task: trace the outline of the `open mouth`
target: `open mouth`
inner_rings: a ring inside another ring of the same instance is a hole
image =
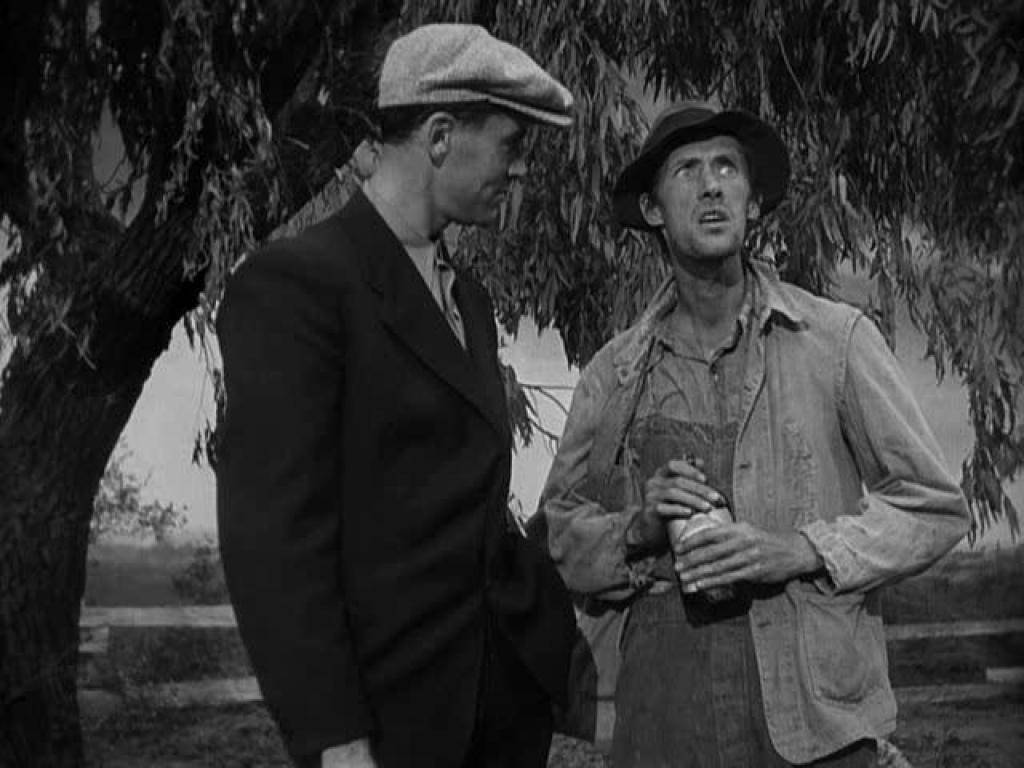
[[[703,212],[699,218],[699,223],[704,224],[723,224],[727,222],[729,218],[726,212],[717,210]]]

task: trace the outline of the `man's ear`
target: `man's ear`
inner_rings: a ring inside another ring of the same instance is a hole
[[[455,127],[455,118],[447,112],[438,112],[431,115],[427,120],[424,126],[424,132],[427,142],[427,151],[433,166],[441,166],[451,149],[452,134]]]
[[[751,197],[747,205],[747,219],[750,221],[756,221],[760,216],[760,201],[759,197]]]
[[[381,144],[378,140],[371,138],[365,138],[353,152],[351,163],[354,173],[361,182],[370,178],[378,167],[381,148]]]
[[[663,212],[660,206],[649,193],[643,193],[638,196],[638,205],[645,220],[649,226],[657,228],[664,225],[664,219]]]

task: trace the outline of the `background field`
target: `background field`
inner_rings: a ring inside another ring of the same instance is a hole
[[[154,683],[244,676],[251,673],[235,629],[111,629],[107,654],[82,666],[82,686],[109,691],[111,696],[94,698],[83,714],[89,765],[113,768],[208,766],[284,766],[288,763],[272,722],[260,704],[162,709],[120,697],[137,686]],[[893,740],[914,766],[929,768],[1007,768],[1024,764],[1024,699],[1018,686],[999,697],[982,701],[951,703],[915,703],[901,708],[899,728]],[[979,552],[956,552],[927,573],[887,590],[882,611],[890,624],[1024,617],[1024,546]],[[85,603],[98,606],[138,606],[224,602],[223,583],[214,551],[205,543],[174,546],[95,545],[91,551]],[[896,686],[983,682],[986,667],[1024,666],[1024,633],[992,637],[904,641],[890,646],[890,670]],[[580,768],[604,765],[603,759],[585,744],[558,737],[552,751],[551,768]]]
[[[982,551],[955,551],[924,573],[887,589],[883,601],[883,616],[888,623],[910,623],[1024,617],[1024,544],[1013,547],[999,547]],[[220,599],[211,602],[227,602],[215,553],[208,539],[195,542],[165,543],[144,547],[133,544],[97,543],[90,548],[84,604],[100,606],[135,606],[191,604],[197,602],[194,595],[177,592],[173,581],[185,575],[190,567],[206,555],[217,570],[209,575],[209,585]]]

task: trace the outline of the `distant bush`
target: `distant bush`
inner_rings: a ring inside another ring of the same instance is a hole
[[[194,548],[192,559],[184,568],[172,577],[172,585],[175,592],[184,604],[211,605],[229,603],[229,598],[219,552],[215,544],[208,537],[204,542]]]
[[[93,514],[90,525],[90,541],[95,542],[102,536],[114,535],[141,538],[151,537],[159,543],[165,540],[168,535],[184,526],[187,520],[183,509],[172,504],[155,501],[143,502],[143,493],[147,480],[139,477],[124,466],[128,454],[123,450],[118,450],[113,454],[102,478],[93,503]]]
[[[88,605],[107,606],[146,606],[179,604],[183,602],[173,588],[172,579],[192,562],[194,551],[192,544],[166,542],[140,545],[139,541],[101,541],[90,545],[84,603]]]

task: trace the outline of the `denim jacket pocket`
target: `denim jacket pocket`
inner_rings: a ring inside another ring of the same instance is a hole
[[[859,593],[828,595],[809,589],[800,589],[795,595],[800,632],[801,656],[806,678],[815,697],[837,704],[851,706],[859,704],[869,693],[883,683],[886,670],[884,631],[880,617],[870,614],[865,606],[865,595]]]

